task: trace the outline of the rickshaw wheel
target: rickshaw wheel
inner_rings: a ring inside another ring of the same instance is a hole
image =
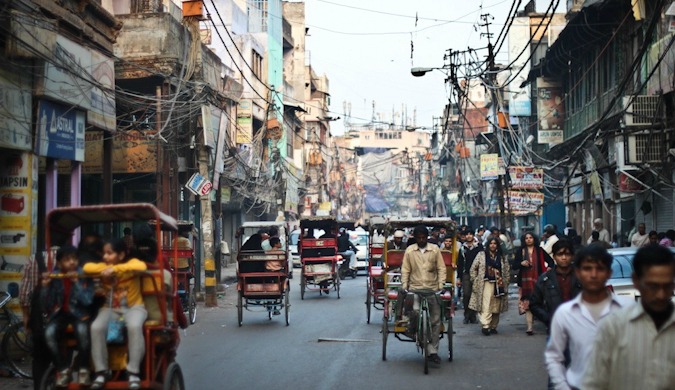
[[[367,285],[367,292],[366,303],[367,319],[367,323],[370,324],[371,310],[372,299],[371,294],[370,286],[370,282],[368,280]]]
[[[196,312],[197,306],[196,301],[194,295],[194,289],[190,294],[189,302],[188,307],[188,312],[190,324],[194,324],[196,321]]]
[[[175,362],[173,362],[168,365],[164,378],[163,387],[164,390],[185,390],[185,387],[183,375],[179,365]]]
[[[336,278],[335,280],[337,295],[337,299],[340,299],[340,285],[341,283],[339,278]]]
[[[386,362],[387,339],[388,341],[388,319],[385,315],[383,318],[382,331],[381,331],[383,339],[382,354],[382,360]]]
[[[429,323],[427,315],[420,315],[420,334],[417,336],[420,337],[421,346],[424,360],[424,373],[428,375],[428,350],[429,338],[430,334],[428,328]]]
[[[452,318],[451,316],[448,320],[447,334],[448,342],[448,361],[453,361],[453,336],[454,332],[453,327]]]
[[[303,275],[302,275],[300,280],[301,298],[303,301],[304,299],[305,292],[306,286],[306,277]]]
[[[287,289],[285,293],[284,299],[284,303],[285,319],[286,326],[289,326],[290,322],[290,313],[289,292],[289,285],[287,285]]]
[[[54,364],[50,364],[46,371],[44,373],[40,380],[39,388],[42,390],[52,390],[56,389],[55,383],[56,377],[56,370]]]
[[[237,306],[238,314],[238,323],[239,327],[241,327],[243,322],[243,292],[240,290],[238,293],[238,302]]]

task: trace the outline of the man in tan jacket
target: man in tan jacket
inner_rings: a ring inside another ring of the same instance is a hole
[[[423,225],[419,225],[414,228],[413,233],[416,243],[408,246],[404,255],[401,272],[402,287],[404,291],[427,291],[425,295],[428,301],[431,326],[431,342],[428,346],[429,360],[437,364],[441,361],[438,353],[441,319],[441,309],[438,297],[435,293],[443,288],[446,278],[446,268],[439,247],[434,244],[428,243],[428,229]],[[414,307],[418,308],[417,298]]]

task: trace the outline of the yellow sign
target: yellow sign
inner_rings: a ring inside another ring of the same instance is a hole
[[[253,103],[251,99],[241,99],[237,109],[237,120],[236,143],[239,144],[248,144],[252,143],[253,125],[253,109],[252,105]]]
[[[481,180],[491,180],[496,179],[499,175],[499,158],[498,154],[480,154],[480,170]]]

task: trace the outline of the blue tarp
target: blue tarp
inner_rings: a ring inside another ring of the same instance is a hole
[[[365,201],[366,211],[372,213],[381,213],[386,211],[389,209],[389,205],[385,199],[380,195],[380,191],[379,186],[373,185],[365,185],[364,188],[366,191]]]

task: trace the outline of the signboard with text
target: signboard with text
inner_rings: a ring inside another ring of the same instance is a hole
[[[496,179],[500,175],[499,158],[498,154],[480,154],[480,172],[481,180],[492,180]],[[503,171],[503,166],[501,170]]]
[[[37,130],[36,153],[41,156],[65,160],[84,161],[85,149],[85,112],[76,110],[71,107],[43,100],[41,100],[38,107]]]
[[[509,191],[508,194],[509,207],[513,215],[541,214],[544,201],[544,194],[537,192],[515,191]]]
[[[538,126],[538,142],[541,144],[555,144],[563,142],[564,134],[563,135],[565,116],[565,111],[563,91],[559,83],[543,78],[537,78],[537,104]]]
[[[531,167],[515,166],[517,167],[509,167],[510,187],[514,189],[543,189],[544,175],[543,169]]]

